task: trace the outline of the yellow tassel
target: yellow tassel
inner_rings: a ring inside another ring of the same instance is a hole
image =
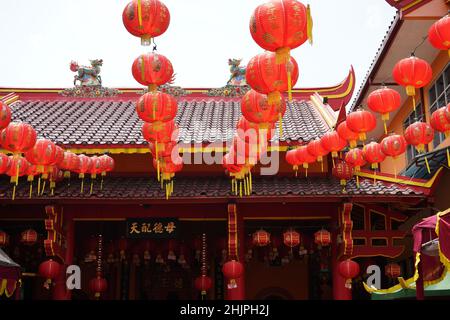
[[[384,130],[385,134],[389,133],[387,131],[387,125],[386,121],[383,121],[384,126]]]
[[[14,183],[13,189],[12,200],[14,201],[15,200],[16,186]]]
[[[40,191],[41,177],[39,175],[38,182],[37,190],[37,194],[39,197]]]
[[[333,168],[335,168],[335,164],[334,157],[332,157],[332,162]]]
[[[84,193],[84,178],[82,178],[81,185],[80,193]]]
[[[312,32],[313,28],[313,20],[312,18],[310,5],[308,3],[307,8],[307,34],[309,41],[309,42],[312,46],[313,42],[313,36]]]
[[[288,70],[287,74],[288,88],[288,99],[290,103],[292,100],[292,86],[291,71]]]
[[[251,194],[252,192],[252,174],[250,170],[249,174],[250,188]]]
[[[20,163],[19,159],[17,159],[16,175],[16,186],[18,185],[19,175],[19,171],[20,167],[19,163]]]
[[[448,167],[450,168],[450,152],[448,147],[446,152],[447,154]]]
[[[91,177],[90,191],[90,195],[92,195],[93,189],[93,180]]]
[[[29,198],[31,199],[32,198],[32,194],[33,184],[31,181],[30,183]]]
[[[139,28],[142,28],[143,27],[142,20],[142,0],[138,0],[138,5],[137,3],[138,9],[137,7],[138,11],[137,9],[138,13],[138,16]]]
[[[431,174],[431,172],[428,160],[426,156],[425,157],[425,161],[428,173],[429,174]]]
[[[46,180],[44,180],[43,185],[41,191],[41,195],[40,193],[41,197],[44,193],[46,185]]]
[[[287,64],[290,60],[290,47],[283,47],[276,50],[276,64]]]
[[[323,173],[324,172],[324,168],[323,161],[320,161],[321,165],[321,172]]]
[[[103,177],[102,175],[101,180],[100,190],[103,190]]]
[[[374,170],[374,186],[376,186],[376,180],[377,182],[376,177],[376,170]]]
[[[308,178],[308,167],[306,167],[305,170],[305,177]]]
[[[415,113],[416,111],[416,103],[415,96],[416,95],[412,96],[413,104],[413,109]]]
[[[141,56],[141,69],[140,67],[141,71],[140,69],[141,73],[141,81],[145,81],[145,65],[144,56]]]
[[[357,174],[356,177],[357,188],[360,188],[359,176]]]
[[[242,183],[240,180],[239,185],[239,194],[242,199]]]
[[[231,192],[234,193],[234,180],[229,181],[231,182]]]
[[[279,113],[279,139],[281,139],[283,135],[283,128],[282,115],[283,114]]]

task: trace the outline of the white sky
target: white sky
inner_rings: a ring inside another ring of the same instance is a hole
[[[141,53],[151,49],[140,46],[140,40],[130,35],[123,26],[121,16],[127,0],[0,0],[0,48],[0,87],[72,87],[73,74],[69,69],[69,61],[76,60],[81,65],[89,64],[88,59],[103,58],[104,64],[101,75],[105,86],[114,87],[139,87],[131,75],[131,63]],[[229,77],[227,58],[242,58],[245,65],[252,56],[263,50],[253,42],[248,29],[249,19],[255,7],[265,0],[163,0],[171,12],[171,23],[167,32],[156,39],[159,53],[166,55],[172,61],[177,75],[175,84],[184,87],[222,87]],[[312,47],[307,43],[292,53],[300,65],[300,76],[297,87],[337,85],[346,76],[351,64],[355,67],[358,89],[396,11],[383,0],[310,0],[314,22],[314,43]]]

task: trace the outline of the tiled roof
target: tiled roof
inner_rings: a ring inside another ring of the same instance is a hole
[[[139,145],[146,144],[141,134],[142,121],[138,118],[135,109],[135,102],[131,101],[79,100],[67,101],[44,101],[37,100],[14,103],[11,107],[14,121],[19,119],[32,125],[40,136],[44,135],[59,144],[82,145],[125,145],[134,144]],[[241,115],[240,102],[231,100],[180,100],[178,113],[175,120],[180,128],[180,141],[186,143],[217,142],[231,140],[237,122]],[[291,140],[296,141],[300,140],[309,141],[321,136],[330,129],[318,111],[308,102],[302,101],[295,101],[290,103],[283,121],[283,134],[282,141]]]
[[[357,188],[355,181],[350,181],[346,187],[347,194],[342,192],[342,187],[338,180],[326,178],[303,178],[266,176],[254,178],[252,196],[256,198],[267,197],[301,197],[314,196],[320,201],[320,196],[334,197],[343,196],[411,196],[418,197],[425,196],[421,190],[398,184],[378,181],[374,186],[373,180],[365,179],[360,179],[360,188]],[[46,200],[53,199],[57,200],[84,199],[96,200],[100,199],[111,200],[144,199],[148,200],[155,199],[164,199],[165,194],[160,188],[159,183],[149,177],[106,177],[101,192],[98,179],[95,183],[92,195],[89,195],[89,179],[86,179],[84,193],[80,194],[80,181],[73,179],[69,187],[65,181],[58,183],[53,197],[49,193],[48,188],[43,196],[32,198]],[[230,191],[230,180],[224,176],[216,177],[176,177],[174,185],[174,192],[171,198],[222,198],[233,197]],[[12,188],[6,179],[0,183],[0,199],[10,199]],[[25,182],[20,183],[16,193],[16,199],[28,199],[29,191],[29,184]]]

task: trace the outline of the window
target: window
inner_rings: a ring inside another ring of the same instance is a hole
[[[353,222],[353,230],[364,230],[365,228],[365,208],[361,206],[354,204],[352,210],[351,215],[351,219]]]
[[[429,91],[429,96],[430,114],[431,114],[438,109],[445,106],[450,103],[450,65],[448,65],[445,70],[437,79]],[[436,148],[441,142],[445,140],[445,135],[436,131],[433,142],[433,147]]]
[[[375,211],[371,210],[370,209],[371,225],[371,230],[373,231],[382,230],[386,230],[386,217],[383,215]]]
[[[419,103],[416,106],[416,111],[413,110],[410,114],[405,120],[403,124],[404,130],[410,125],[415,122],[418,121],[422,121],[424,117],[423,116],[423,112],[422,105],[423,104]],[[408,145],[407,148],[406,152],[407,158],[407,162],[410,163],[418,153],[415,147],[411,145]]]

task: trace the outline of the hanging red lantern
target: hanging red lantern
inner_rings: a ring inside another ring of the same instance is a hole
[[[51,166],[57,166],[59,168],[60,165],[64,159],[64,149],[59,146],[55,145],[56,150],[55,155],[55,159]]]
[[[450,115],[447,111],[447,107],[442,107],[437,110],[431,115],[431,119],[430,124],[434,130],[441,132],[445,134],[445,138],[450,136],[450,119],[449,115]]]
[[[346,122],[349,129],[359,134],[359,140],[364,142],[367,138],[366,134],[376,128],[376,118],[371,112],[363,110],[358,110],[347,115],[347,119]]]
[[[293,149],[286,152],[286,156],[285,156],[287,163],[291,165],[292,166],[295,173],[295,176],[297,176],[298,168],[301,163],[299,161],[296,154],[297,150],[295,149]]]
[[[411,57],[400,60],[395,66],[393,70],[393,77],[395,82],[402,86],[406,88],[406,92],[408,96],[414,97],[416,93],[415,94],[415,89],[424,87],[431,81],[432,77],[432,69],[429,63],[424,60],[411,55]],[[414,107],[415,110],[415,104]]]
[[[267,246],[270,242],[271,236],[268,232],[262,229],[257,231],[252,235],[252,241],[253,245],[259,247],[263,247]]]
[[[174,119],[177,113],[177,103],[176,99],[172,96],[164,93],[158,92],[151,92],[145,94],[140,97],[136,105],[136,110],[139,118],[146,122],[155,122],[160,121],[164,122],[169,121]]]
[[[407,143],[404,137],[400,135],[396,134],[392,134],[387,137],[384,138],[381,143],[381,148],[383,153],[387,156],[393,157],[394,159],[405,152],[406,151]]]
[[[84,191],[84,179],[86,174],[89,173],[93,164],[91,158],[83,154],[80,155],[78,155],[79,163],[79,164],[75,172],[79,174],[79,178],[82,179],[81,182],[81,188],[80,192],[83,193]]]
[[[340,136],[336,131],[327,132],[327,133],[321,137],[321,142],[322,146],[326,151],[331,152],[333,161],[334,163],[334,159],[338,157],[338,152],[345,148],[347,145],[347,141]]]
[[[376,90],[369,94],[367,102],[369,108],[373,111],[381,114],[381,118],[384,124],[385,134],[387,134],[387,127],[386,123],[389,119],[389,113],[395,111],[399,109],[401,105],[401,97],[399,93],[395,90],[391,89],[387,87],[383,87],[383,88]]]
[[[357,145],[357,141],[359,137],[359,134],[349,129],[346,121],[344,121],[338,126],[337,131],[341,138],[342,138],[349,142],[349,145],[351,149],[355,148]]]
[[[359,264],[352,260],[348,259],[347,260],[340,262],[338,268],[340,275],[347,279],[346,282],[345,287],[349,289],[351,289],[351,285],[352,279],[356,277],[360,273],[360,269]]]
[[[276,64],[276,53],[264,52],[252,58],[247,65],[246,74],[246,80],[249,86],[256,91],[267,95],[267,103],[270,105],[282,102],[281,92],[285,92],[291,89],[289,86],[294,87],[299,77],[298,65],[294,58],[290,56],[290,61],[286,64]]]
[[[419,152],[425,152],[425,145],[429,144],[433,140],[434,136],[434,131],[432,127],[428,124],[424,122],[417,121],[406,128],[404,136],[408,144],[414,145]]]
[[[173,75],[173,67],[169,59],[163,55],[155,53],[145,53],[136,58],[132,66],[132,72],[133,76],[137,82],[141,84],[149,87],[149,91],[152,92],[156,91],[157,87],[165,84],[172,81]]]
[[[323,173],[324,168],[323,167],[323,157],[327,155],[328,155],[329,151],[323,147],[322,143],[320,138],[318,138],[314,140],[309,142],[307,146],[307,149],[310,154],[316,157],[316,161],[320,163],[321,165],[321,170]]]
[[[134,0],[128,3],[123,12],[122,17],[124,25],[128,32],[137,37],[141,37],[141,44],[148,47],[151,43],[152,39],[161,35],[168,29],[170,22],[170,13],[167,7],[160,0],[148,0],[144,1],[138,0]]]
[[[245,117],[241,117],[238,122],[236,126],[236,130],[237,136],[248,144],[255,144],[259,145],[263,147],[267,146],[267,141],[272,140],[273,130],[275,127],[275,123],[267,123],[263,126],[260,124],[248,121]]]
[[[11,120],[11,111],[8,105],[0,101],[0,130],[4,129],[5,128],[10,124]]]
[[[102,176],[106,176],[107,173],[113,171],[115,166],[115,162],[113,158],[110,156],[105,154],[105,155],[100,156],[99,159],[101,162],[102,171],[101,174]]]
[[[9,235],[5,232],[1,230],[0,231],[0,248],[1,248],[5,247],[9,245]]]
[[[99,275],[94,278],[90,280],[89,285],[90,290],[92,291],[97,299],[100,298],[101,294],[107,291],[108,285],[107,280]]]
[[[53,281],[57,278],[61,270],[61,265],[57,262],[51,259],[48,260],[44,262],[42,262],[39,266],[39,270],[38,272],[40,277],[42,277],[46,279],[44,283],[44,287],[48,290]]]
[[[29,230],[26,230],[21,233],[20,242],[25,245],[30,246],[32,246],[36,244],[38,237],[38,235],[36,231],[32,229],[27,229]]]
[[[302,165],[305,170],[305,176],[308,177],[308,171],[309,165],[315,162],[316,161],[316,157],[310,154],[307,149],[307,146],[300,146],[296,151],[295,153],[298,163]]]
[[[379,166],[379,163],[383,162],[385,160],[386,156],[383,152],[380,144],[376,142],[372,142],[363,147],[363,151],[364,157],[367,162],[367,163],[371,164],[372,169],[376,170]]]
[[[173,141],[177,141],[178,132],[178,128],[174,121],[163,122],[149,123],[145,122],[142,127],[142,133],[145,140],[150,142],[167,143]],[[157,149],[156,156],[159,157]]]
[[[225,169],[231,173],[236,173],[241,171],[243,166],[244,165],[237,164],[237,162],[234,156],[234,153],[227,153],[227,154],[223,156],[222,164]]]
[[[261,157],[261,156],[266,150],[266,144],[260,144],[260,145],[252,143],[247,143],[236,136],[233,139],[232,145],[230,149],[233,151],[237,160],[237,164],[242,164],[246,166],[255,166]]]
[[[0,153],[0,174],[5,174],[9,169],[11,165],[11,160],[6,154]]]
[[[19,122],[11,122],[7,127],[0,132],[0,145],[5,149],[14,153],[22,153],[30,149],[34,146],[37,137],[36,132],[30,125],[25,123]]]
[[[331,233],[328,231],[324,229],[321,229],[314,234],[314,242],[322,247],[326,247],[330,245],[331,241]]]
[[[59,168],[64,171],[64,177],[69,178],[70,176],[70,172],[77,172],[80,165],[80,161],[79,157],[75,154],[69,151],[65,151],[63,161],[59,164]]]
[[[222,270],[224,277],[230,280],[230,281],[227,287],[230,289],[237,288],[237,286],[236,279],[240,278],[243,275],[244,271],[244,266],[239,262],[235,260],[231,260],[231,261],[226,262],[223,266]]]
[[[31,164],[36,165],[36,169],[39,174],[43,174],[48,175],[44,173],[49,166],[56,161],[56,145],[51,141],[47,139],[38,139],[32,148],[25,152],[25,157]]]
[[[208,290],[210,290],[212,286],[212,282],[211,278],[206,275],[201,275],[195,279],[195,285],[196,289],[200,291],[202,295],[206,295]]]
[[[339,161],[335,166],[332,171],[334,177],[338,178],[340,180],[340,184],[344,187],[344,193],[345,191],[345,187],[347,183],[347,181],[352,179],[353,175],[353,170],[351,166],[344,161]]]
[[[27,174],[28,168],[30,165],[28,161],[24,158],[20,156],[15,155],[13,156],[9,156],[10,164],[9,168],[6,172],[6,175],[10,176],[10,181],[13,185],[13,189],[12,200],[15,200],[15,193],[17,185],[18,185],[19,177],[23,176]]]
[[[433,46],[437,49],[442,50],[447,50],[450,57],[450,15],[448,14],[442,18],[434,23],[430,28],[428,32],[428,39]]]
[[[363,150],[359,149],[358,147],[347,152],[346,156],[345,157],[345,162],[351,166],[355,169],[355,172],[359,172],[362,166],[364,166],[366,163],[364,156]]]
[[[396,263],[390,263],[385,266],[385,275],[390,278],[392,279],[396,279],[401,276],[401,266]]]
[[[294,230],[289,230],[283,233],[283,243],[288,247],[293,248],[299,245],[301,240],[301,238],[300,233],[299,233]]]

